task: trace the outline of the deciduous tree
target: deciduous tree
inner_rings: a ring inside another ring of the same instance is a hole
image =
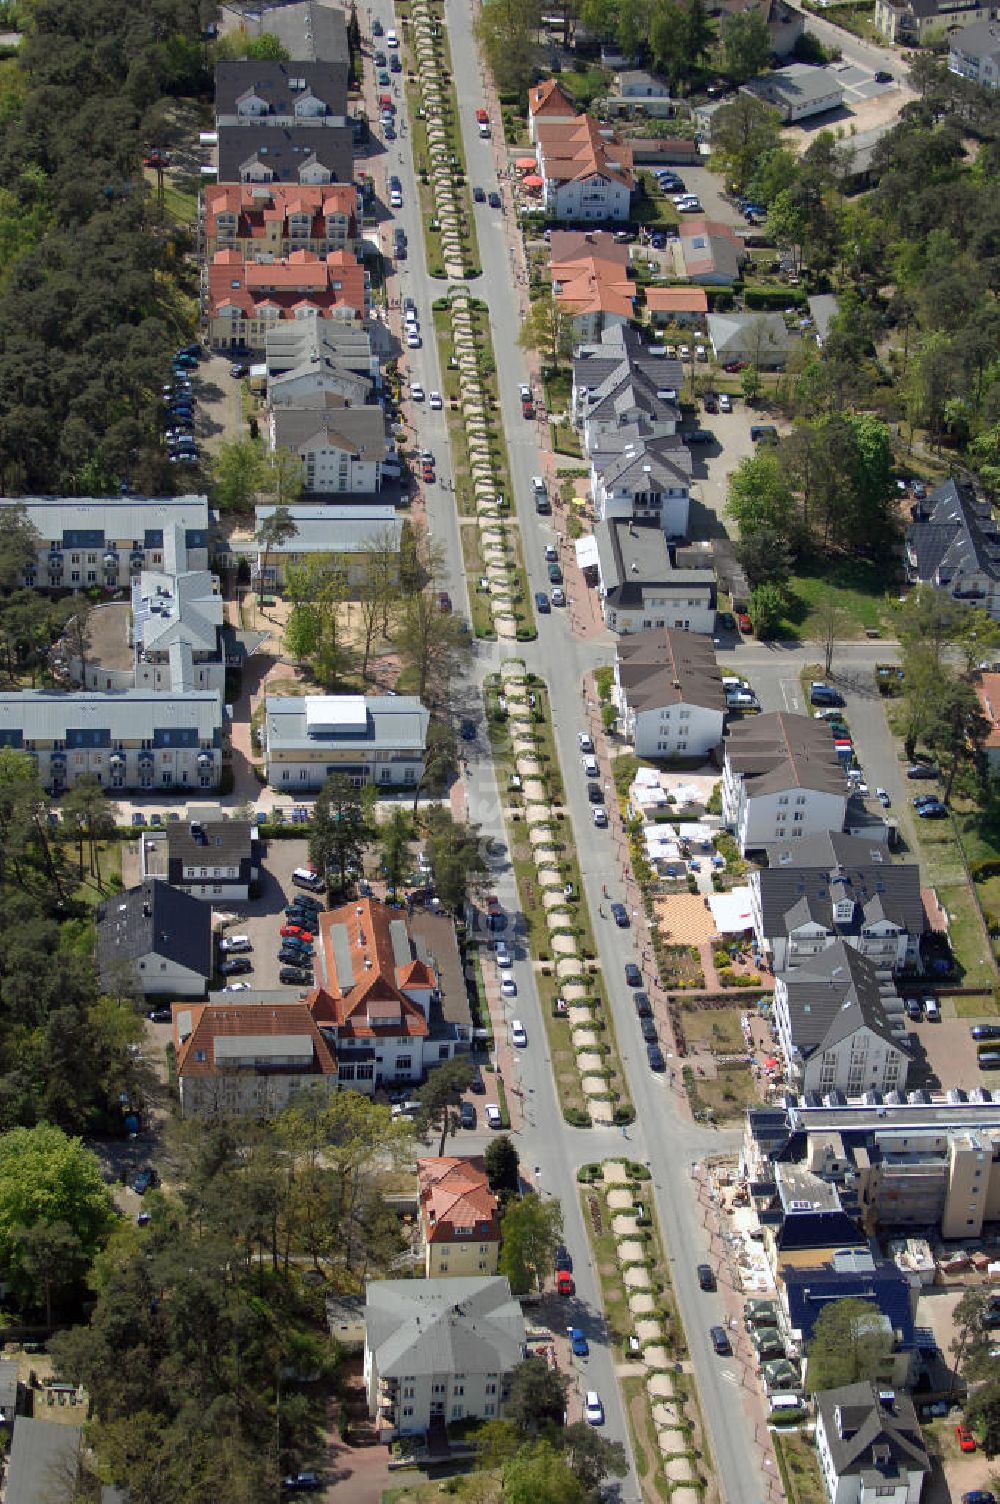
[[[554,1271],[556,1252],[562,1236],[562,1210],[559,1201],[529,1193],[519,1200],[509,1202],[503,1214],[500,1271],[507,1275],[514,1294],[526,1294],[533,1290],[540,1290],[543,1283]]]
[[[752,95],[739,93],[733,100],[722,105],[713,114],[711,128],[712,153],[721,169],[739,192],[744,190],[760,160],[780,145],[781,118],[779,111],[765,104]]]
[[[338,892],[343,893],[348,885],[348,879],[360,870],[362,854],[372,833],[371,812],[371,795],[355,788],[345,775],[334,774],[325,781],[316,798],[309,838],[309,856],[314,866]]]
[[[420,1106],[420,1118],[430,1131],[439,1134],[438,1157],[443,1156],[447,1137],[455,1134],[460,1126],[459,1107],[463,1093],[467,1090],[472,1077],[472,1065],[468,1057],[462,1054],[430,1071],[426,1083],[416,1092]]]
[[[876,1305],[849,1297],[828,1304],[817,1319],[808,1348],[807,1384],[813,1393],[857,1382],[876,1379],[893,1345],[893,1334],[888,1330]]]
[[[506,1417],[524,1434],[533,1434],[548,1424],[561,1425],[565,1411],[568,1382],[567,1376],[538,1357],[528,1357],[516,1366],[511,1378],[509,1399],[505,1407]]]
[[[735,83],[743,83],[748,79],[764,71],[771,57],[772,45],[764,13],[757,8],[731,14],[724,19],[721,29],[724,67],[727,74]]]

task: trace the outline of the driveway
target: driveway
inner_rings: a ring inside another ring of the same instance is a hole
[[[192,386],[196,401],[195,412],[195,433],[200,447],[211,454],[217,453],[222,443],[232,441],[244,435],[242,412],[242,383],[230,376],[231,358],[213,353],[201,361],[197,370],[193,375]]]
[[[693,463],[689,533],[692,540],[737,532],[725,516],[729,478],[742,459],[753,456],[755,447],[750,437],[750,426],[761,421],[761,414],[750,410],[741,397],[733,397],[733,413],[705,413],[703,409],[698,412],[698,423],[715,434],[716,444],[691,447]]]

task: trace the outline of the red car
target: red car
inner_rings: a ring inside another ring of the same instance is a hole
[[[432,464],[424,462],[422,466],[422,475],[424,482],[431,483],[435,482],[435,472]]]
[[[478,123],[483,124],[489,122],[489,116],[487,110],[484,108],[478,108],[475,113],[475,117]]]
[[[752,631],[751,619],[747,613],[737,613],[737,621],[740,631],[744,633],[748,633]]]
[[[575,1286],[572,1276],[569,1271],[564,1269],[556,1272],[556,1283],[557,1291],[560,1296],[572,1296],[575,1290]]]
[[[955,1426],[955,1434],[962,1453],[970,1453],[976,1451],[976,1442],[975,1438],[969,1429],[963,1423]]]
[[[450,595],[447,591],[439,591],[437,597],[438,610],[447,614],[452,611],[452,603]]]
[[[732,374],[737,373],[743,369],[746,363],[739,360],[735,360],[726,363],[723,369],[728,373]]]
[[[535,409],[532,401],[526,399],[522,401],[522,414],[524,419],[531,420],[535,418]]]
[[[283,937],[294,937],[302,940],[306,942],[312,942],[313,938],[313,934],[307,930],[297,925],[291,924],[286,924],[280,928],[279,934]]]

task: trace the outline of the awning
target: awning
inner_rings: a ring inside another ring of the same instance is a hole
[[[709,905],[717,931],[721,934],[734,934],[741,933],[753,927],[753,922],[749,887],[743,887],[724,893],[709,895]]]
[[[525,172],[531,172],[535,169],[537,165],[535,157],[526,156],[516,159],[515,166],[517,170]]]
[[[522,186],[528,189],[539,189],[544,185],[544,181],[542,177],[536,174],[530,174],[522,179]]]
[[[583,570],[590,568],[597,568],[599,564],[597,543],[593,533],[576,540],[575,547],[576,557],[578,566]]]

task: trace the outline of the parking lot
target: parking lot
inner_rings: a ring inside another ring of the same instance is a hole
[[[292,884],[291,875],[294,868],[308,865],[308,843],[303,839],[273,839],[267,843],[261,869],[260,895],[249,902],[230,905],[217,912],[236,915],[236,921],[225,925],[222,934],[247,934],[253,947],[250,957],[254,971],[231,978],[232,982],[249,982],[254,991],[276,991],[294,998],[303,989],[279,982],[280,963],[277,958],[280,943],[279,928],[285,922],[283,910],[301,891]],[[317,985],[325,982],[325,969],[321,949],[317,944],[314,962],[314,975]]]
[[[954,1016],[954,1003],[946,997],[939,998],[942,1015],[940,1022],[931,1022],[926,1019],[907,1022],[910,1033],[916,1036],[918,1075],[922,1057],[930,1071],[944,1087],[959,1087],[966,1090],[976,1087],[1000,1088],[1000,1072],[979,1070],[976,1043],[971,1037],[970,1026],[977,1020]],[[997,1023],[994,1014],[979,1021]]]
[[[691,448],[693,466],[691,494],[690,533],[692,537],[718,537],[724,530],[722,525],[727,499],[729,477],[743,459],[756,453],[750,437],[751,425],[761,420],[759,415],[749,408],[742,397],[734,396],[732,414],[698,412],[698,424],[714,434],[716,443]]]

